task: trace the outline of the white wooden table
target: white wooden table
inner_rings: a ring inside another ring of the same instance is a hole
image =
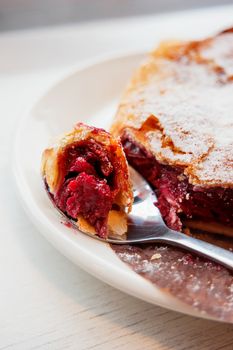
[[[5,33],[0,35],[0,118],[1,123],[0,132],[0,240],[0,349],[20,350],[45,349],[91,349],[100,350],[123,349],[128,350],[135,349],[174,349],[178,350],[193,349],[202,350],[233,349],[233,326],[189,317],[154,306],[126,295],[108,286],[76,267],[56,251],[37,231],[24,212],[16,195],[10,164],[16,124],[19,120],[23,106],[40,94],[43,90],[78,62],[106,52],[116,52],[128,49],[136,50],[143,43],[145,50],[153,46],[153,37],[148,35],[148,31],[155,30],[154,25],[160,19],[148,18],[146,24],[140,20],[131,20],[127,27],[124,21],[116,21],[111,24],[105,23],[54,28],[34,31]],[[133,31],[135,40],[128,40]],[[218,16],[221,23],[221,10]],[[170,32],[164,26],[164,31]]]

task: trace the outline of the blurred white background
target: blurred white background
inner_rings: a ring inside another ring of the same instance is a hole
[[[21,29],[35,27],[47,26],[67,23],[101,19],[140,15],[147,14],[155,14],[159,12],[172,11],[194,8],[227,4],[231,4],[233,0],[0,0],[0,31]]]

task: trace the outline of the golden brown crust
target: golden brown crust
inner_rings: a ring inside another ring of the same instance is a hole
[[[208,187],[233,187],[233,58],[233,30],[229,29],[212,38],[201,41],[187,42],[164,42],[152,53],[135,73],[122,99],[111,130],[114,135],[122,135],[126,128],[136,140],[141,142],[149,150],[154,154],[158,161],[166,164],[182,166],[189,179],[190,183]]]
[[[233,227],[228,226],[220,224],[217,222],[212,222],[210,221],[206,222],[202,220],[184,220],[184,223],[188,229],[191,229],[191,234],[192,232],[192,230],[201,230],[202,232],[206,232],[219,235],[227,236],[232,238],[233,236]],[[186,233],[185,230],[184,228],[184,232]]]
[[[127,214],[122,211],[111,210],[109,213],[108,218],[108,225],[109,235],[110,239],[112,237],[120,239],[125,239],[128,227],[127,218]],[[85,219],[84,219],[82,215],[79,215],[77,223],[78,228],[83,232],[89,234],[96,235],[96,232],[94,227]]]
[[[121,211],[120,211],[118,216],[110,211],[109,220],[109,230],[111,233],[114,229],[113,224],[114,226],[113,217],[116,221],[117,217],[122,219],[122,223],[115,225],[117,235],[123,235],[127,230],[127,223],[125,223],[125,213],[130,212],[132,206],[133,198],[132,190],[129,176],[128,165],[120,141],[112,136],[104,130],[91,127],[81,123],[78,123],[72,131],[60,137],[54,145],[44,151],[42,157],[42,175],[45,179],[49,188],[50,193],[54,195],[59,189],[64,178],[63,170],[59,162],[60,156],[64,154],[67,148],[73,145],[78,147],[79,142],[94,140],[99,144],[107,151],[114,169],[114,180],[116,183],[117,192],[113,204],[117,204]],[[77,225],[83,232],[95,233],[95,229],[80,215]]]

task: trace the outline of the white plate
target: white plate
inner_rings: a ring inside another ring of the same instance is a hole
[[[49,145],[51,139],[59,134],[70,130],[77,121],[82,121],[90,124],[107,128],[116,110],[117,102],[126,83],[133,70],[142,59],[142,54],[135,54],[126,56],[108,59],[79,70],[64,79],[46,93],[26,115],[21,124],[16,138],[13,164],[16,183],[25,208],[33,222],[46,238],[65,256],[95,276],[113,286],[127,293],[149,302],[188,314],[204,317],[205,316],[167,294],[161,291],[149,282],[132,271],[129,267],[119,260],[109,246],[73,230],[62,224],[60,216],[49,200],[43,186],[40,171],[41,152]]]

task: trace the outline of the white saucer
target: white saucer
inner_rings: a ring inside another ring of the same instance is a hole
[[[40,164],[42,151],[49,145],[51,139],[59,134],[70,130],[77,121],[82,121],[88,124],[108,128],[116,109],[117,103],[124,87],[133,70],[143,58],[142,53],[107,59],[76,71],[53,87],[33,106],[22,121],[16,138],[13,164],[16,183],[24,206],[32,221],[44,236],[48,240],[65,256],[90,273],[109,284],[127,293],[151,303],[188,314],[203,317],[207,317],[157,288],[149,282],[132,271],[129,267],[119,260],[109,246],[77,232],[61,223],[61,217],[50,202],[44,189],[40,173]]]

